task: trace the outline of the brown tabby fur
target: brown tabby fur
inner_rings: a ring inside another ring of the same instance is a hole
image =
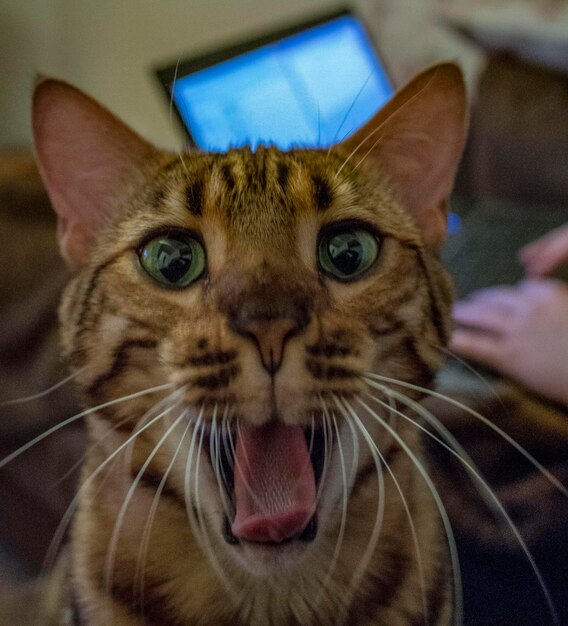
[[[452,613],[451,569],[434,501],[418,471],[399,443],[355,401],[369,389],[361,377],[369,372],[430,386],[448,337],[451,294],[448,278],[438,262],[447,199],[463,143],[465,120],[464,90],[460,72],[448,63],[421,74],[355,136],[330,150],[239,149],[223,154],[194,153],[177,156],[156,151],[82,93],[59,81],[42,81],[35,94],[34,126],[40,169],[59,218],[62,253],[76,273],[65,293],[60,311],[64,351],[74,372],[86,406],[95,406],[168,382],[183,390],[182,406],[194,417],[202,406],[206,420],[230,406],[232,423],[261,424],[273,419],[310,428],[312,415],[322,420],[321,398],[338,419],[341,446],[349,469],[354,452],[349,428],[333,397],[342,397],[352,404],[389,466],[407,500],[421,553],[423,586],[409,521],[394,480],[384,472],[385,513],[381,532],[362,577],[352,580],[372,537],[378,504],[377,467],[362,434],[355,479],[348,487],[347,522],[336,567],[325,581],[340,528],[343,487],[337,439],[318,508],[318,533],[311,543],[227,545],[222,535],[223,513],[216,478],[205,452],[199,448],[198,487],[187,490],[184,475],[192,435],[183,437],[187,420],[176,427],[157,450],[132,495],[119,528],[116,523],[132,483],[173,420],[171,414],[142,432],[100,471],[101,464],[131,437],[144,414],[158,415],[157,403],[173,390],[147,394],[97,410],[87,417],[90,442],[73,530],[70,594],[76,622],[87,626],[292,625],[356,624],[407,626],[424,623],[424,606],[431,626],[449,625]],[[207,251],[207,273],[185,290],[171,290],[156,284],[139,266],[137,251],[150,234],[178,228],[198,234]],[[362,277],[341,283],[317,271],[317,234],[327,225],[343,221],[368,225],[380,235],[379,259]],[[420,459],[420,436],[416,428],[398,419],[395,430]],[[203,549],[188,522],[187,499],[195,514],[203,517],[209,545]],[[157,490],[174,456],[152,523],[147,549],[143,538]],[[268,322],[255,338],[234,329],[241,319]],[[269,347],[284,351],[280,367],[271,375],[265,366]],[[301,318],[302,322],[290,337],[279,328]],[[109,551],[114,557],[109,575]]]

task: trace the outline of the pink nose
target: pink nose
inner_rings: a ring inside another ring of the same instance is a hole
[[[256,344],[263,367],[273,377],[281,366],[287,342],[294,336],[299,334],[309,325],[314,305],[312,295],[304,283],[295,281],[288,271],[283,272],[280,266],[273,268],[266,262],[255,270],[245,287],[239,289],[237,285],[242,284],[244,279],[233,280],[231,284],[227,284],[227,297],[220,299],[219,306],[227,315],[227,320],[232,330]]]
[[[276,373],[281,365],[285,346],[288,340],[298,329],[298,325],[295,320],[286,318],[271,319],[273,320],[253,319],[245,322],[239,329],[242,333],[249,336],[255,340],[258,348],[263,366],[272,375]]]

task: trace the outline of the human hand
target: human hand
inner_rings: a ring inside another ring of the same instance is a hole
[[[455,304],[453,313],[455,321],[458,325],[451,340],[450,349],[460,355],[490,367],[517,380],[533,391],[568,405],[568,287],[555,280],[528,280],[515,287],[495,287],[475,293],[468,299]]]
[[[568,223],[552,231],[541,238],[529,244],[522,248],[519,254],[519,259],[524,266],[527,276],[536,277],[540,277],[548,275],[563,263],[568,263]]]

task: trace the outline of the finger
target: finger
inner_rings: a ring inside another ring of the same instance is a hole
[[[490,303],[473,301],[475,302],[456,303],[453,308],[453,318],[457,323],[480,330],[487,332],[500,334],[504,332],[510,324],[511,313],[510,310],[502,306],[494,305]]]
[[[546,253],[538,256],[526,262],[523,262],[526,276],[537,278],[540,277],[546,277],[552,273],[561,265],[568,260],[561,253],[555,254],[551,251],[547,251]]]
[[[550,231],[538,239],[524,246],[519,253],[522,255],[527,254],[530,256],[536,253],[541,253],[549,247],[561,243],[568,249],[568,224],[566,224]]]
[[[491,305],[496,307],[500,307],[509,312],[519,309],[522,300],[518,288],[506,286],[499,286],[478,291],[473,294],[466,300],[459,303],[478,303],[487,306]]]
[[[543,276],[548,274],[558,267],[562,263],[568,262],[568,227],[565,226],[550,233],[544,237],[524,247],[519,253],[519,259],[524,266],[527,273],[532,276]]]
[[[548,297],[558,290],[559,287],[564,287],[563,283],[560,281],[552,279],[525,279],[518,284],[519,290],[527,297]]]
[[[450,350],[461,356],[471,359],[489,367],[498,369],[501,363],[502,353],[499,342],[493,337],[485,335],[464,329],[456,329],[453,334],[449,346]]]

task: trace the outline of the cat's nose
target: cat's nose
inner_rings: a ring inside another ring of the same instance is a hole
[[[237,316],[233,323],[233,328],[240,334],[253,340],[257,346],[263,366],[272,377],[277,372],[281,365],[287,341],[301,330],[302,326],[299,319],[289,318],[264,319],[260,318],[248,318],[244,316]]]
[[[273,377],[281,366],[287,344],[291,338],[298,334],[308,325],[312,306],[311,299],[302,290],[275,280],[271,283],[264,282],[247,292],[240,294],[240,303],[234,302],[229,312],[230,325],[234,331],[256,344],[263,367]]]

